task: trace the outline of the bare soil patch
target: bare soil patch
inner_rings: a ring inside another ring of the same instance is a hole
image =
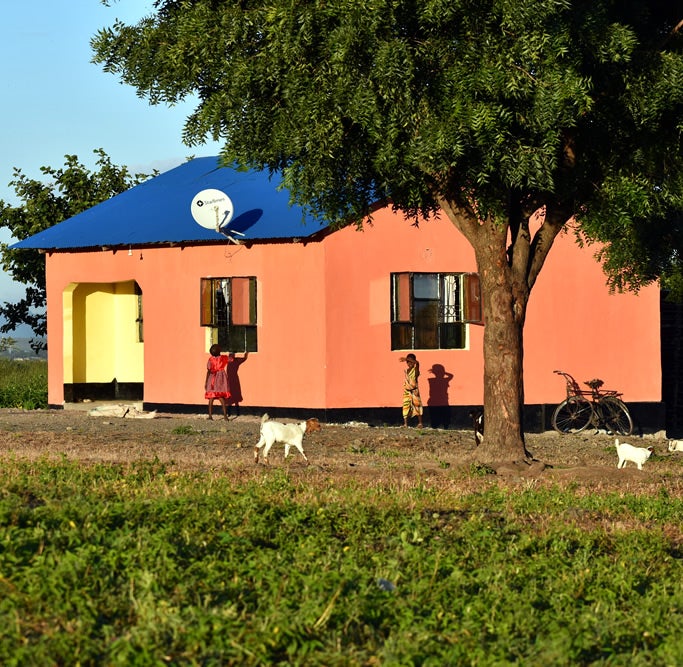
[[[494,473],[476,464],[476,445],[471,431],[382,427],[371,427],[361,424],[325,424],[321,432],[312,433],[304,440],[309,466],[294,449],[285,461],[281,444],[272,447],[269,466],[253,464],[253,447],[259,436],[259,418],[245,415],[227,422],[219,418],[209,422],[205,415],[158,414],[155,419],[139,419],[89,416],[87,410],[45,410],[29,411],[2,409],[0,413],[0,459],[29,460],[64,458],[86,464],[106,463],[125,464],[155,459],[167,465],[170,470],[208,472],[241,480],[256,478],[276,469],[286,469],[289,475],[317,484],[395,485],[408,488],[418,484],[438,484],[467,492],[493,484],[526,486],[532,488],[547,485],[571,486],[581,492],[612,491],[635,493],[658,493],[664,489],[673,496],[683,497],[683,453],[669,453],[663,435],[624,438],[636,446],[654,446],[654,453],[641,472],[631,463],[619,471],[612,436],[589,433],[562,435],[552,432],[527,435],[527,447],[538,462],[531,465],[499,466]]]

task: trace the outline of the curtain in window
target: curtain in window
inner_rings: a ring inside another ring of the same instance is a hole
[[[232,285],[231,322],[234,325],[242,325],[247,326],[254,325],[256,321],[255,286],[255,280],[251,278],[232,278]]]
[[[459,294],[459,283],[458,276],[451,274],[447,274],[443,276],[443,293],[442,297],[443,323],[450,323],[460,321]]]
[[[214,306],[213,283],[212,279],[208,279],[202,278],[200,282],[200,326],[214,326]]]
[[[411,306],[412,298],[410,283],[410,273],[400,273],[393,276],[394,283],[393,298],[393,307],[392,320],[395,322],[410,322],[412,319],[412,310]]]
[[[230,293],[230,279],[220,279],[220,290],[222,294],[225,305],[226,311],[226,315],[228,315],[230,311],[231,304]],[[228,316],[222,321],[229,321]]]
[[[483,325],[482,299],[481,295],[480,280],[478,274],[473,273],[463,275],[464,285],[464,321],[473,324]]]

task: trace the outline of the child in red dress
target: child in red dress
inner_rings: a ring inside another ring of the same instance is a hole
[[[221,348],[217,343],[210,347],[210,356],[207,363],[207,372],[205,382],[205,398],[208,399],[208,419],[212,420],[213,405],[215,398],[220,401],[222,408],[224,419],[228,420],[227,409],[227,401],[230,397],[228,378],[226,370],[228,363],[228,355],[221,355]]]

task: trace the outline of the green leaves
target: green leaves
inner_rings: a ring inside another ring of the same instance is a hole
[[[683,62],[679,38],[671,32],[680,17],[663,4],[597,2],[576,6],[565,0],[500,0],[484,2],[429,0],[375,0],[360,4],[352,0],[236,3],[199,0],[189,3],[160,0],[154,14],[129,27],[120,23],[99,32],[92,41],[95,61],[130,84],[153,103],[172,103],[193,91],[201,101],[185,126],[184,141],[193,146],[208,137],[225,140],[223,159],[246,166],[282,171],[295,199],[319,215],[340,223],[367,213],[375,202],[387,198],[410,215],[435,211],[437,198],[456,199],[465,191],[475,198],[481,211],[493,210],[504,219],[512,196],[572,211],[606,211],[612,198],[610,179],[616,174],[644,175],[663,188],[683,171],[680,145]],[[601,226],[600,240],[609,242],[608,217]]]
[[[0,660],[5,664],[70,664],[76,654],[82,664],[330,665],[379,664],[563,664],[680,662],[680,497],[573,492],[558,488],[499,488],[496,484],[469,493],[457,484],[449,490],[420,486],[309,483],[275,470],[242,483],[215,473],[180,472],[151,461],[135,461],[127,465],[73,463],[65,457],[60,461],[5,461],[0,472],[0,566],[2,573]]]
[[[91,171],[81,164],[76,155],[66,155],[64,168],[42,167],[43,179],[39,180],[27,177],[19,168],[14,168],[14,180],[10,182],[21,204],[15,207],[0,200],[0,227],[6,227],[17,240],[22,240],[81,212],[145,180],[148,176],[141,174],[130,175],[126,167],[113,166],[110,159],[102,149],[97,149],[97,170]],[[0,314],[7,322],[0,327],[0,332],[5,333],[12,331],[21,323],[28,324],[38,338],[44,336],[46,331],[45,313],[45,259],[34,250],[10,250],[7,244],[0,244],[0,258],[2,269],[10,274],[15,281],[26,285],[25,296],[16,303],[7,303],[0,305]]]

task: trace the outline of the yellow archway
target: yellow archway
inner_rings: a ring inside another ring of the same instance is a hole
[[[142,386],[144,379],[144,345],[142,331],[142,293],[137,283],[133,280],[114,283],[73,283],[66,288],[63,294],[63,306],[64,346],[63,350],[65,397],[67,401],[88,398],[119,398],[142,399]]]

